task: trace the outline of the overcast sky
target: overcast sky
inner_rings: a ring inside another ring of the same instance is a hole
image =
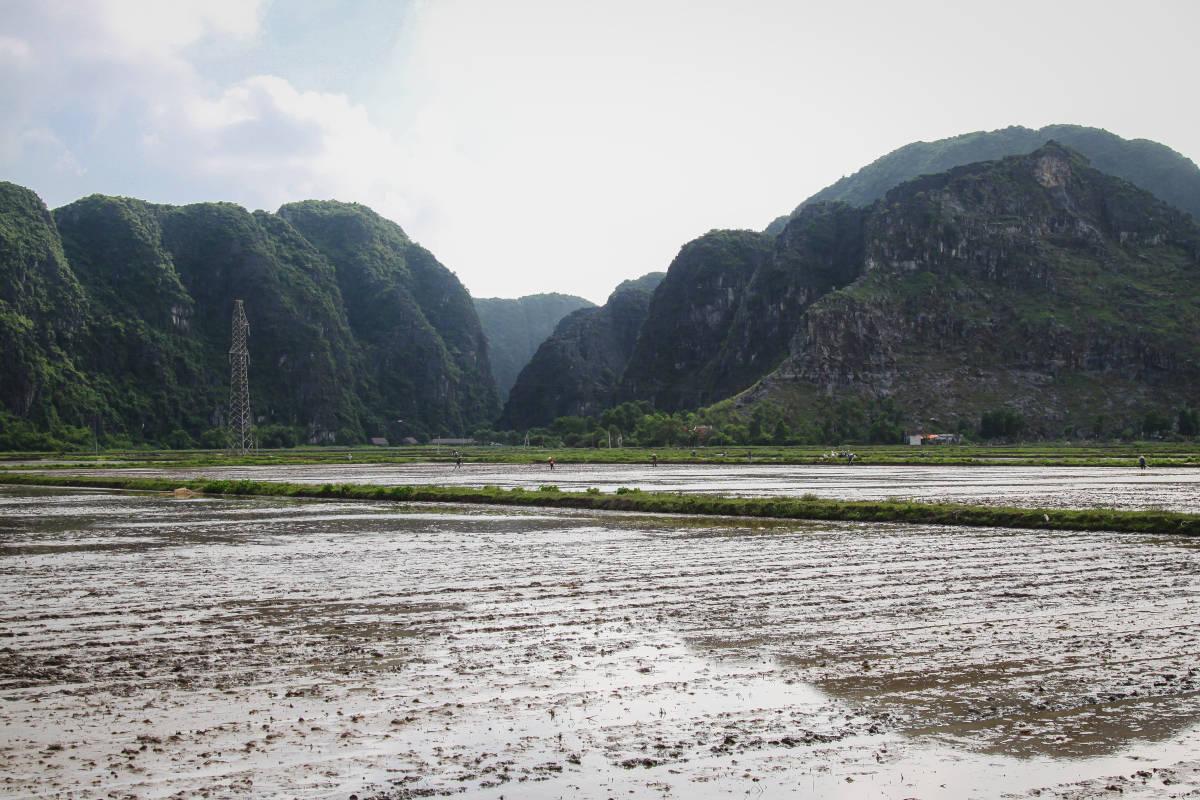
[[[395,221],[457,274],[475,296],[513,296],[543,291],[571,292],[600,302],[620,280],[667,267],[682,244],[712,228],[761,228],[815,191],[904,143],[1017,124],[1079,123],[1158,140],[1199,161],[1200,1],[1122,2],[821,2],[526,1],[252,0],[0,0],[0,178],[29,186],[53,208],[95,191],[173,203],[220,199],[274,211],[283,202],[313,197],[363,202]]]

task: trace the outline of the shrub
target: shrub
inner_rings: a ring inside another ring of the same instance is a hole
[[[1166,433],[1170,433],[1172,429],[1172,421],[1167,415],[1159,411],[1150,411],[1145,414],[1142,423],[1142,434],[1148,437],[1160,436]]]
[[[1003,408],[986,412],[981,416],[980,435],[982,439],[1013,438],[1019,435],[1025,426],[1025,421],[1022,415],[1013,409]]]
[[[200,437],[200,442],[201,446],[207,449],[223,449],[228,446],[228,434],[226,430],[222,428],[212,428],[203,432]]]
[[[1178,413],[1177,425],[1179,434],[1183,436],[1195,436],[1200,434],[1200,412],[1192,408],[1182,408]]]
[[[294,447],[300,442],[300,437],[296,429],[283,425],[269,425],[256,428],[257,438],[260,446],[266,448],[287,448]]]
[[[177,428],[165,437],[163,441],[167,448],[174,450],[184,450],[193,448],[195,443],[189,434],[181,429]]]

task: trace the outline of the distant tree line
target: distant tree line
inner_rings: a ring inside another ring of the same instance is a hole
[[[873,402],[849,399],[831,403],[815,412],[800,416],[774,405],[762,404],[743,416],[721,408],[671,414],[653,409],[647,402],[627,402],[593,417],[567,416],[556,419],[551,425],[523,431],[498,431],[484,427],[473,434],[478,441],[512,445],[527,443],[536,447],[681,447],[759,445],[904,444],[908,431],[901,413],[889,399]],[[1073,427],[1062,430],[1062,438],[1126,439],[1200,436],[1200,411],[1186,406],[1173,415],[1151,410],[1136,422],[1111,427],[1102,416],[1088,429]],[[994,442],[1015,441],[1031,432],[1024,415],[1013,408],[998,408],[981,413],[977,425],[964,418],[944,430],[934,430],[936,423],[926,432],[957,433],[965,439]]]
[[[516,445],[524,443],[527,434],[531,446],[600,447],[612,446],[679,447],[758,445],[807,445],[846,442],[890,444],[903,442],[905,433],[899,411],[887,400],[875,404],[848,400],[831,405],[825,413],[808,417],[793,416],[777,405],[761,404],[745,415],[722,409],[669,413],[656,410],[644,401],[624,403],[593,417],[568,416],[558,418],[550,426],[523,431],[500,431],[481,429],[475,432],[476,440]]]
[[[567,416],[556,419],[551,425],[519,432],[480,428],[471,433],[478,442],[511,445],[529,444],[535,447],[683,447],[761,445],[901,444],[908,433],[901,412],[890,400],[870,401],[846,399],[828,403],[805,415],[791,413],[777,405],[761,404],[745,413],[720,406],[695,412],[667,413],[653,409],[646,401],[624,403],[593,417]],[[31,451],[76,452],[94,449],[204,448],[221,449],[227,445],[224,428],[212,428],[194,437],[179,428],[154,441],[132,441],[126,436],[107,433],[102,429],[59,424],[47,432],[27,421],[0,411],[0,451]],[[1063,438],[1132,440],[1200,437],[1200,410],[1186,406],[1171,414],[1158,410],[1147,411],[1139,420],[1114,423],[1100,415],[1088,426],[1067,427],[1058,434]],[[984,411],[976,425],[963,418],[946,430],[928,430],[939,433],[956,433],[967,439],[996,442],[1017,440],[1031,431],[1022,413],[1009,407]],[[305,431],[297,426],[261,425],[254,430],[260,447],[268,449],[293,447],[305,443]],[[364,443],[351,436],[338,437],[337,446]],[[418,434],[417,441],[425,443],[430,437]]]

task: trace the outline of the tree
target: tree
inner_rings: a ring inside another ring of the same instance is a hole
[[[591,420],[585,417],[573,416],[557,417],[551,425],[551,430],[558,435],[565,438],[569,435],[581,435],[586,433],[593,428],[593,424]]]
[[[1185,407],[1178,412],[1177,425],[1179,434],[1183,436],[1195,436],[1200,434],[1200,412],[1193,408]]]
[[[1143,435],[1149,437],[1160,436],[1166,433],[1170,433],[1173,427],[1171,419],[1164,413],[1160,411],[1152,410],[1146,413],[1143,419],[1142,426],[1142,431]]]
[[[981,416],[980,435],[982,439],[1015,438],[1025,428],[1025,421],[1022,415],[1013,409],[1002,408],[986,412]]]

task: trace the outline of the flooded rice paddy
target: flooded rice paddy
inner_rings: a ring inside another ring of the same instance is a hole
[[[800,465],[635,465],[565,464],[551,471],[545,464],[466,464],[459,470],[453,464],[427,463],[374,465],[349,463],[335,466],[265,466],[180,469],[88,470],[80,474],[116,474],[128,476],[265,480],[304,483],[344,482],[387,485],[491,486],[532,488],[551,483],[565,490],[581,490],[592,487],[611,492],[622,486],[668,492],[713,492],[741,496],[798,496],[810,493],[824,498],[851,500],[911,499],[934,502],[953,502],[1032,507],[1148,509],[1200,512],[1200,468],[1171,468],[1147,469],[1102,467],[936,466]]]
[[[1168,797],[1200,794],[1200,542],[1164,537],[880,525],[684,519],[662,516],[255,499],[173,499],[152,495],[0,488],[0,795],[97,797],[622,798],[811,797],[815,798]]]

